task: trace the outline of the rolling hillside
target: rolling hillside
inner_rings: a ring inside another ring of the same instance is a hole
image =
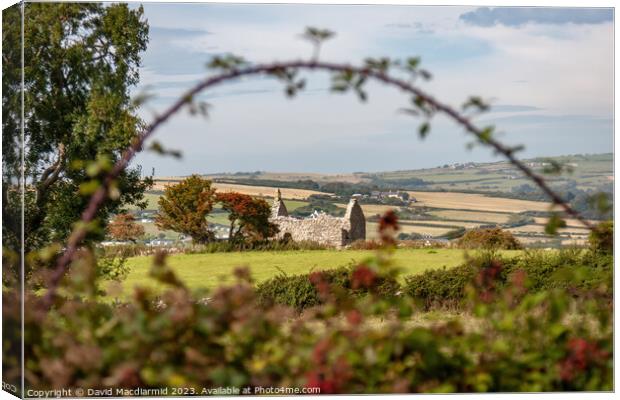
[[[541,216],[553,209],[548,202],[519,199],[519,191],[532,185],[507,162],[485,163],[451,164],[428,169],[374,173],[359,172],[348,174],[284,173],[259,172],[204,175],[214,181],[214,187],[220,191],[236,191],[271,201],[275,188],[280,188],[290,213],[300,207],[313,208],[315,195],[320,195],[339,210],[346,208],[346,196],[327,190],[316,190],[308,188],[339,188],[342,183],[361,190],[373,187],[404,189],[411,185],[416,190],[406,190],[413,201],[407,205],[361,204],[367,219],[367,236],[372,239],[376,234],[376,219],[388,209],[393,209],[401,214],[401,233],[431,238],[441,237],[452,231],[483,226],[500,226],[508,229],[527,245],[553,245],[582,244],[587,238],[587,231],[577,220],[569,220],[566,228],[561,230],[558,237],[550,237],[544,233],[545,218]],[[608,154],[554,157],[553,160],[562,163],[572,170],[571,174],[554,175],[547,178],[553,185],[571,185],[582,190],[599,190],[613,184],[613,154]],[[158,198],[166,186],[180,181],[183,177],[156,177],[153,189],[146,197],[149,201],[148,210],[156,210]],[[532,168],[540,172],[551,164],[548,158],[524,160]],[[220,211],[209,216],[210,222],[222,226],[227,225],[227,215]],[[157,227],[147,225],[147,233],[157,233]],[[165,232],[166,237],[178,237],[173,232]]]

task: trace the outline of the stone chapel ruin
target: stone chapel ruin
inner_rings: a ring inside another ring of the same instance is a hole
[[[318,213],[306,218],[296,218],[289,216],[288,212],[284,203],[281,198],[281,191],[278,189],[272,206],[271,221],[279,226],[279,232],[276,238],[281,239],[288,233],[294,241],[312,241],[339,248],[347,245],[357,240],[365,240],[366,236],[366,221],[361,207],[358,203],[357,199],[352,198],[347,206],[344,217],[336,217],[323,213]]]

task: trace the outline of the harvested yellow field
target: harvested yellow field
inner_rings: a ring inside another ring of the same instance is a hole
[[[525,225],[517,227],[508,229],[508,231],[515,233],[545,233],[545,225]],[[569,227],[563,228],[558,229],[558,233],[565,234],[569,233],[579,235],[588,235],[590,231],[586,228]]]
[[[213,185],[218,191],[225,192],[237,192],[253,196],[264,197],[273,197],[276,191],[276,189],[272,187],[260,186],[253,186],[224,183],[214,183]],[[309,190],[301,189],[281,188],[282,198],[291,199],[304,199],[313,194],[327,194],[321,192]]]
[[[556,241],[551,237],[516,237],[523,245],[542,244],[547,245],[551,247],[557,245],[557,241]],[[587,239],[581,238],[572,238],[568,239],[562,239],[560,242],[561,246],[565,247],[576,246],[582,246],[587,245]]]
[[[467,228],[467,229],[479,227],[482,223],[470,222],[466,222],[455,220],[451,221],[437,220],[402,220],[401,223],[403,225],[414,225],[425,224],[423,225],[430,224],[440,226],[446,226],[450,227],[454,226]]]
[[[424,206],[438,208],[474,210],[494,212],[512,212],[535,211],[548,211],[551,203],[501,198],[489,197],[484,195],[478,194],[451,192],[427,192],[409,191],[408,193],[418,201],[414,206]]]
[[[482,212],[470,211],[446,210],[440,210],[436,211],[431,211],[430,214],[436,216],[454,221],[478,221],[486,223],[495,223],[499,224],[507,222],[509,218],[509,215],[505,214]]]
[[[584,226],[579,220],[575,219],[564,219],[568,227],[572,227],[583,228]],[[535,223],[544,225],[548,223],[548,218],[543,218],[537,217],[535,218],[534,219]],[[599,221],[590,220],[588,221],[596,225]]]

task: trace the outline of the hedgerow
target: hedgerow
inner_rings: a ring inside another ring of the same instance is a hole
[[[256,291],[261,304],[277,304],[289,306],[299,311],[324,303],[320,293],[312,282],[319,277],[333,288],[345,291],[351,296],[362,296],[368,294],[368,289],[361,287],[354,288],[354,274],[356,270],[355,265],[351,266],[313,272],[314,273],[288,276],[281,274],[259,284]],[[399,292],[400,286],[394,278],[378,276],[373,288],[378,293],[384,296],[394,296]]]
[[[514,273],[524,273],[526,277],[524,284],[531,293],[554,289],[570,289],[573,294],[580,293],[603,286],[610,290],[613,271],[613,258],[609,255],[597,253],[591,250],[573,249],[562,249],[557,251],[535,250],[528,250],[517,256],[511,257],[504,257],[494,252],[482,252],[469,258],[462,265],[448,269],[429,270],[418,275],[406,276],[403,291],[421,303],[425,309],[461,307],[466,297],[466,287],[476,275],[496,265],[501,265],[500,271],[494,278],[498,286],[506,286]]]
[[[241,243],[233,243],[226,241],[220,241],[203,244],[195,244],[179,243],[168,246],[150,246],[143,244],[129,244],[102,246],[98,247],[98,254],[105,257],[116,256],[120,254],[126,257],[149,255],[153,255],[159,252],[193,254],[231,252],[256,251],[280,251],[303,250],[322,250],[329,249],[329,246],[313,241],[295,241],[268,240],[249,243],[245,242]]]

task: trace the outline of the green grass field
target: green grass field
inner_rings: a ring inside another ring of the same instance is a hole
[[[249,252],[202,254],[181,254],[169,256],[167,261],[181,279],[192,289],[215,287],[222,283],[231,282],[234,269],[239,266],[248,266],[256,282],[267,280],[283,271],[291,275],[307,273],[316,270],[335,268],[354,262],[360,262],[373,255],[374,251],[338,250],[317,250],[311,251]],[[422,272],[428,269],[456,266],[464,260],[464,251],[457,249],[398,249],[395,254],[393,260],[402,270],[401,277]],[[131,271],[123,284],[124,294],[131,294],[131,288],[137,285],[158,289],[158,285],[148,274],[152,261],[152,257],[133,257],[127,261]]]

